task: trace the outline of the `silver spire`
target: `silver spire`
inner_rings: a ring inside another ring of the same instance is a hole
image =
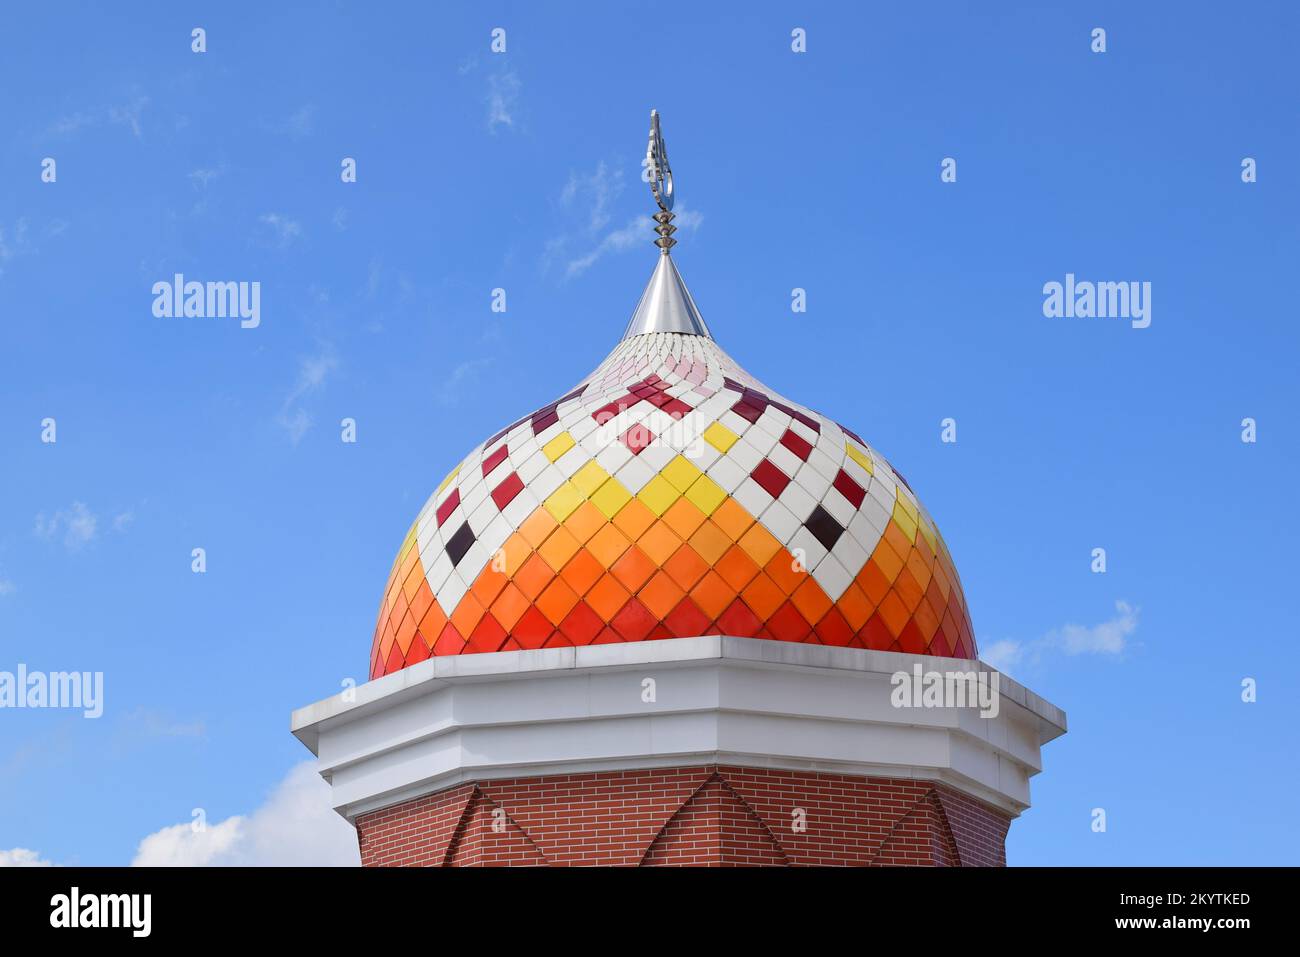
[[[645,164],[653,198],[660,209],[654,216],[657,239],[653,242],[661,250],[661,256],[624,334],[624,339],[647,333],[662,332],[711,336],[670,255],[670,250],[678,242],[671,237],[677,228],[673,226],[674,184],[657,112],[652,109],[650,131]]]

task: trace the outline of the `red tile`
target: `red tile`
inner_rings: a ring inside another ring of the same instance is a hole
[[[764,459],[755,468],[751,474],[752,478],[774,498],[778,497],[790,481],[789,477],[768,459]]]
[[[506,459],[508,452],[507,444],[504,443],[482,461],[482,474],[485,476],[489,474]]]
[[[756,637],[764,625],[741,599],[736,598],[719,618],[717,623],[719,632],[725,635],[743,637]]]
[[[530,607],[522,616],[511,631],[510,635],[521,647],[530,649],[540,648],[554,630],[550,621],[535,607]]]
[[[455,488],[451,494],[438,508],[436,512],[436,518],[439,528],[443,525],[460,502],[459,489]]]
[[[811,626],[790,600],[788,600],[766,621],[765,626],[778,640],[795,641],[804,641],[811,632]]]
[[[637,641],[644,640],[657,625],[657,621],[644,605],[635,598],[631,598],[614,617],[610,624],[617,631],[628,641]]]
[[[673,610],[665,619],[664,623],[675,636],[684,637],[694,637],[712,633],[709,629],[712,620],[687,596]]]
[[[489,612],[483,616],[473,630],[464,649],[464,653],[485,653],[498,651],[508,636],[500,624]]]
[[[833,485],[855,508],[860,508],[865,496],[866,492],[848,473],[841,469],[835,479]]]
[[[644,424],[636,424],[629,428],[620,438],[626,446],[634,455],[638,455],[655,440],[656,436]]]
[[[802,460],[806,461],[812,449],[812,445],[796,433],[791,430],[787,429],[779,442]]]
[[[492,491],[492,497],[498,508],[503,510],[517,495],[525,486],[516,472],[511,472],[509,476]]]
[[[573,645],[588,645],[604,627],[604,623],[594,611],[584,602],[580,601],[570,612],[560,624],[559,629]]]

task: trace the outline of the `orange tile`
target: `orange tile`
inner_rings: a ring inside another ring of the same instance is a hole
[[[557,578],[546,588],[536,601],[536,606],[554,625],[558,626],[577,603],[579,599],[578,595],[561,579]]]
[[[584,595],[606,570],[587,549],[581,548],[562,570],[562,577],[579,596]]]
[[[940,561],[935,563],[933,570],[933,580],[937,585],[941,596],[946,603],[951,590],[951,579]]]
[[[431,646],[440,635],[442,630],[448,620],[440,607],[435,601],[425,613],[419,624],[419,632],[426,639],[426,643]]]
[[[896,522],[891,519],[888,523],[883,536],[884,541],[889,544],[900,559],[905,558],[912,548],[912,543],[902,531]]]
[[[396,642],[404,658],[410,647],[412,641],[416,635],[417,627],[415,619],[408,613],[403,619],[396,632]]]
[[[501,551],[504,561],[504,566],[503,570],[507,577],[513,577],[532,552],[532,547],[521,534],[515,533],[510,536],[502,547]]]
[[[735,591],[714,571],[710,569],[690,593],[691,597],[704,613],[714,620],[721,615],[736,597]]]
[[[512,583],[507,583],[490,608],[493,615],[502,626],[508,631],[513,628],[516,623],[531,604],[521,591]]]
[[[922,601],[918,605],[913,615],[912,621],[916,624],[927,644],[938,629],[940,624],[940,619],[935,613],[928,601]]]
[[[579,541],[564,527],[562,526],[554,530],[538,550],[538,554],[556,571],[562,569],[577,551],[580,546]]]
[[[612,524],[607,524],[597,532],[587,543],[587,548],[606,570],[611,567],[618,558],[626,550],[630,543],[626,536]]]
[[[654,575],[637,593],[637,598],[660,620],[666,618],[685,594],[682,588],[676,584],[666,572],[661,570]]]
[[[411,603],[410,609],[414,618],[417,622],[422,619],[427,610],[434,603],[434,597],[426,582],[422,583],[415,598]]]
[[[888,581],[892,583],[904,567],[904,561],[885,540],[876,546],[872,559]]]
[[[681,587],[688,590],[694,586],[708,569],[710,565],[688,544],[683,544],[669,559],[663,567]]]
[[[892,583],[882,570],[874,557],[869,559],[857,577],[856,582],[873,605],[878,605],[888,593]]]
[[[765,621],[783,604],[787,596],[766,574],[759,574],[744,589],[741,596],[745,602],[761,621]]]
[[[651,526],[637,541],[638,545],[657,566],[662,566],[682,544],[680,537],[675,534],[665,522],[660,521]]]
[[[906,558],[906,567],[922,590],[926,589],[932,576],[931,568],[926,563],[918,548],[914,548]]]
[[[556,521],[549,511],[544,507],[539,507],[529,516],[519,528],[518,533],[535,549],[543,543],[556,526]]]
[[[604,621],[609,622],[631,596],[612,574],[605,574],[587,593],[584,600]]]
[[[803,616],[810,622],[818,622],[832,606],[831,600],[813,577],[807,576],[804,582],[793,593],[791,600]]]
[[[412,601],[418,592],[420,583],[426,581],[422,565],[417,562],[411,569],[404,580],[402,591],[408,602]]]
[[[739,544],[760,566],[763,566],[784,547],[770,532],[759,523],[755,523],[741,538]]]
[[[738,545],[733,545],[714,566],[715,570],[727,583],[735,593],[739,593],[760,571],[758,564]]]
[[[710,566],[719,559],[735,542],[730,537],[711,521],[705,521],[690,539],[690,544]]]
[[[846,621],[855,632],[861,629],[869,619],[875,608],[874,604],[856,582],[850,584],[843,595],[837,600],[836,606],[844,617]]]
[[[490,607],[492,603],[508,581],[507,575],[495,570],[490,562],[479,575],[471,587],[471,591],[485,608]]]
[[[607,524],[607,518],[589,501],[585,501],[564,521],[564,527],[570,531],[580,543],[584,543],[602,527]]]
[[[655,565],[638,546],[633,545],[615,562],[612,571],[621,584],[631,592],[635,592],[657,569]]]
[[[639,500],[634,498],[618,512],[614,519],[614,524],[625,536],[634,541],[640,537],[656,520],[656,516]]]
[[[676,534],[683,539],[688,539],[700,526],[704,521],[706,517],[703,512],[688,499],[683,497],[675,502],[664,515],[663,519]]]
[[[891,590],[879,606],[877,614],[882,618],[892,634],[897,637],[902,631],[909,619],[908,611],[896,592]]]
[[[728,497],[709,518],[734,542],[739,541],[747,529],[754,523],[754,518],[734,498]]]
[[[472,593],[466,593],[462,598],[450,618],[451,623],[461,635],[470,635],[484,614],[484,609]]]
[[[525,596],[531,600],[535,599],[545,587],[554,577],[554,572],[539,555],[533,554],[525,562],[513,580]]]
[[[807,571],[795,570],[795,560],[788,550],[782,549],[763,567],[766,573],[781,590],[787,594],[791,594],[809,578]]]
[[[924,591],[915,580],[910,571],[905,568],[894,583],[894,590],[902,600],[910,616],[924,597]]]

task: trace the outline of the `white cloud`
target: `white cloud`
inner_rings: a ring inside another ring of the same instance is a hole
[[[269,227],[275,237],[277,245],[281,248],[286,248],[302,235],[302,229],[300,223],[278,213],[266,213],[259,216],[259,222]]]
[[[16,587],[12,581],[4,578],[0,578],[0,596],[11,594],[16,590]]]
[[[137,139],[141,138],[142,132],[141,120],[143,111],[150,101],[148,97],[136,96],[133,100],[104,108],[78,111],[59,118],[46,129],[47,135],[70,136],[84,129],[101,125],[105,122],[128,127]]]
[[[69,508],[58,510],[48,519],[43,512],[36,515],[35,532],[39,537],[52,540],[61,535],[65,545],[69,550],[78,551],[96,538],[98,526],[98,519],[82,501],[74,501]]]
[[[141,136],[141,125],[140,120],[143,109],[149,102],[148,97],[137,97],[132,103],[110,108],[108,113],[110,122],[121,125],[127,125],[138,140]]]
[[[53,866],[51,862],[40,857],[36,851],[23,848],[15,848],[7,850],[0,850],[0,868],[9,867],[48,867]]]
[[[981,650],[981,659],[1001,671],[1006,671],[1019,665],[1039,663],[1046,654],[1056,652],[1071,656],[1089,654],[1119,656],[1127,649],[1130,637],[1137,629],[1139,609],[1120,599],[1115,604],[1116,616],[1092,626],[1085,626],[1071,623],[1052,630],[1040,639],[1024,642],[1005,639],[997,641]]]
[[[487,97],[488,111],[487,123],[489,131],[495,133],[498,127],[514,128],[518,97],[521,89],[521,82],[514,70],[504,73],[490,74],[488,80],[488,93]]]
[[[315,761],[309,760],[294,767],[261,806],[247,815],[235,815],[196,832],[190,822],[165,827],[140,841],[132,866],[358,866],[359,854],[354,829],[335,813],[329,804],[329,788],[316,772]]]
[[[297,444],[311,427],[313,420],[301,400],[323,388],[329,375],[338,367],[338,360],[327,350],[317,355],[304,358],[300,361],[297,379],[281,406],[276,418],[277,423],[287,431],[293,444]]]

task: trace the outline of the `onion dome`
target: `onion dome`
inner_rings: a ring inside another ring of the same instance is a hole
[[[401,545],[384,593],[371,651],[370,676],[376,678],[432,656],[677,638],[719,634],[973,659],[977,647],[957,572],[938,529],[903,477],[854,431],[762,385],[714,341],[672,258],[672,179],[656,114],[652,114],[649,160],[660,256],[622,341],[580,385],[488,438],[452,469],[420,511]]]

